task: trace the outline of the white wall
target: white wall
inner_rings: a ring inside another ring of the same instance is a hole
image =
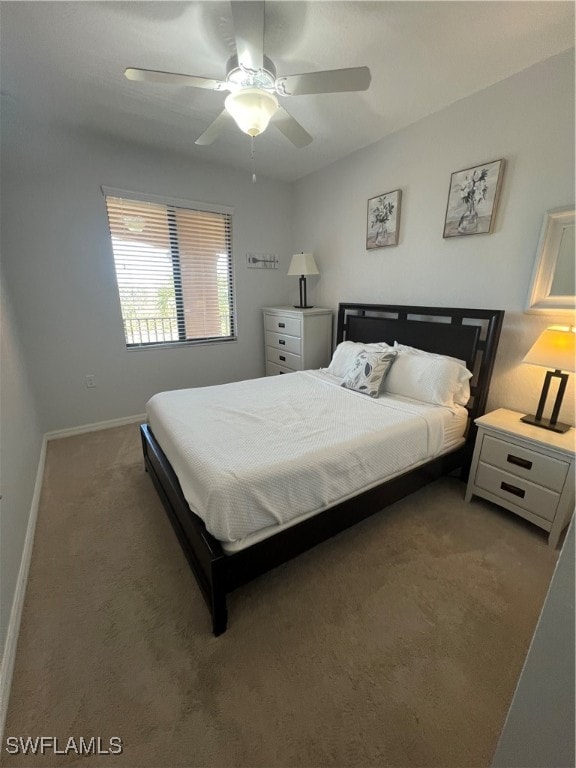
[[[4,647],[31,508],[35,482],[42,445],[42,436],[34,397],[30,383],[24,354],[4,281],[0,279],[0,324],[1,334],[0,357],[0,462],[2,499],[0,503],[0,654]]]
[[[560,318],[552,316],[544,318],[523,313],[543,217],[547,209],[574,203],[574,51],[541,63],[458,103],[299,181],[295,189],[294,248],[314,251],[321,274],[312,293],[315,303],[335,307],[339,301],[357,301],[499,308],[507,310],[488,407],[504,406],[534,413],[544,376],[544,368],[518,364],[542,329]],[[441,238],[451,172],[504,157],[506,168],[494,234],[445,239]],[[367,198],[399,188],[403,191],[399,246],[367,251],[365,247]],[[561,419],[574,423],[574,375],[561,412]]]
[[[54,430],[142,413],[148,398],[159,390],[206,385],[264,375],[261,306],[285,302],[292,279],[286,276],[291,252],[291,185],[260,178],[252,185],[251,174],[194,162],[186,158],[98,137],[37,126],[29,119],[7,127],[20,135],[20,151],[3,158],[3,268],[9,280],[33,381],[37,386],[39,405],[45,431]],[[124,341],[105,206],[100,185],[233,206],[233,240],[239,340],[235,343],[153,350],[126,351]],[[245,252],[275,252],[281,260],[278,271],[246,269]],[[93,389],[85,388],[85,374],[95,374],[97,386]]]
[[[575,704],[574,695],[575,673],[575,608],[574,595],[575,573],[575,542],[576,528],[573,520],[567,534],[524,667],[492,763],[493,768],[570,768],[575,765]]]

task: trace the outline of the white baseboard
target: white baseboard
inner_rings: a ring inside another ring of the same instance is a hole
[[[16,585],[5,642],[0,669],[0,745],[4,744],[4,730],[7,713],[16,653],[23,607],[31,559],[44,471],[47,441],[46,436],[44,436],[42,443],[26,534]]]
[[[146,421],[146,414],[138,414],[132,416],[119,418],[65,429],[47,432],[45,436],[47,440],[58,439],[106,429],[124,425]]]

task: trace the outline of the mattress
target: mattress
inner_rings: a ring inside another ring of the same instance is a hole
[[[466,408],[450,409],[388,394],[377,399],[340,387],[341,380],[323,371],[306,371],[215,386],[164,392],[153,396],[147,404],[147,422],[173,468],[191,510],[203,520],[209,532],[222,543],[226,551],[236,551],[414,467],[461,444],[467,421]]]

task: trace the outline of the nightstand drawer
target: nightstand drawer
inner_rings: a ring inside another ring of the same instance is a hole
[[[475,485],[548,521],[553,521],[554,519],[560,496],[554,492],[485,463],[479,462],[475,480]]]
[[[300,355],[296,355],[273,347],[266,347],[266,353],[267,361],[272,362],[282,367],[288,367],[294,370],[302,370],[302,359]]]
[[[485,434],[483,440],[480,461],[490,464],[507,472],[558,492],[562,491],[569,467],[569,463],[514,444]]]
[[[266,376],[285,374],[289,374],[295,371],[293,369],[278,365],[267,360],[266,365]]]
[[[301,340],[297,337],[275,333],[267,331],[265,335],[266,337],[266,346],[276,348],[280,350],[299,355],[301,351]]]
[[[265,314],[264,320],[265,324],[265,330],[287,335],[301,337],[301,323],[300,318],[296,318],[279,315]]]

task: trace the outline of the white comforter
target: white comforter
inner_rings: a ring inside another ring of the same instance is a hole
[[[180,390],[156,394],[147,404],[148,421],[155,436],[174,469],[190,507],[203,519],[209,531],[222,542],[238,541],[263,528],[332,506],[339,502],[441,452],[444,445],[444,422],[454,416],[448,409],[393,397],[372,398],[340,387],[339,380],[322,371],[308,371],[203,388]]]

